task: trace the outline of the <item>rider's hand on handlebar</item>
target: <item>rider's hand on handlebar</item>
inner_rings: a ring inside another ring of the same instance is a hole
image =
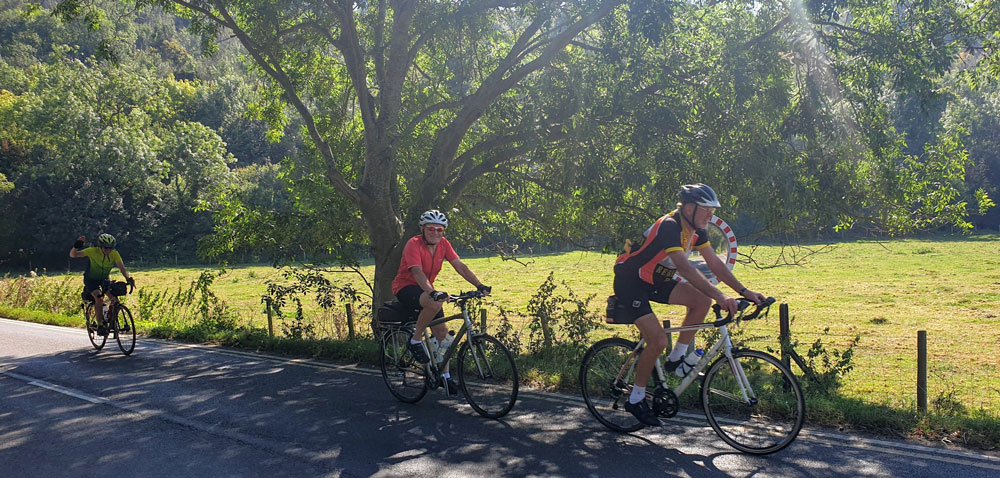
[[[130,276],[131,277],[128,277],[126,281],[128,285],[129,285],[134,288],[135,287],[135,283],[134,278]]]
[[[724,301],[720,302],[717,301],[718,304],[727,315],[728,316],[732,316],[736,314],[738,310],[738,303],[736,299],[730,297],[726,297]]]
[[[479,284],[481,285],[477,286],[477,290],[484,295],[489,295],[491,292],[491,287],[483,284]]]
[[[751,301],[756,305],[760,305],[762,301],[766,300],[766,296],[758,292],[753,291],[748,289],[744,289],[741,295],[747,299]]]
[[[446,292],[440,291],[432,291],[429,295],[431,299],[435,301],[442,302],[447,300],[449,296]]]

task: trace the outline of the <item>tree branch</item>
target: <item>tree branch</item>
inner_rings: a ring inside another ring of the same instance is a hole
[[[361,200],[358,190],[348,183],[336,167],[336,159],[328,143],[324,141],[317,128],[312,114],[297,94],[294,84],[278,64],[270,62],[263,54],[245,31],[241,29],[219,0],[214,0],[220,16],[225,20],[225,24],[236,36],[259,66],[281,86],[287,99],[300,114],[315,145],[320,149],[327,161],[327,178],[335,188],[357,205]]]

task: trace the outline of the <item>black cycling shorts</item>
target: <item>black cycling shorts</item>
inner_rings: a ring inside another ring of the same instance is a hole
[[[632,271],[627,271],[619,274],[619,269],[616,265],[613,287],[619,308],[616,318],[615,324],[630,324],[639,318],[652,313],[650,302],[669,304],[669,298],[673,289],[677,284],[676,280],[670,279],[658,284],[653,285],[642,280]]]
[[[419,302],[419,298],[423,292],[422,288],[416,285],[408,285],[399,290],[396,295],[397,300],[409,310],[422,310],[422,307]],[[442,308],[434,318],[436,319],[444,317],[444,313]]]
[[[102,295],[111,289],[111,282],[109,279],[97,280],[91,280],[84,277],[84,287],[81,295],[84,301],[92,301],[94,297],[90,294],[95,290],[99,290]]]

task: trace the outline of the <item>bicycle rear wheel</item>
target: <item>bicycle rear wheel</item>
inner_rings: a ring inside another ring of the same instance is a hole
[[[756,397],[745,401],[738,374],[724,355],[708,369],[702,384],[701,395],[705,413],[710,425],[725,442],[743,453],[762,455],[776,452],[786,447],[794,440],[801,429],[805,418],[805,402],[801,388],[794,376],[777,358],[762,352],[750,350],[733,350],[733,357],[745,374],[749,388],[746,395]]]
[[[134,350],[136,341],[136,334],[134,322],[131,312],[125,305],[120,303],[115,305],[114,321],[115,333],[117,342],[122,352],[127,356],[131,354]]]
[[[408,344],[413,332],[409,329],[394,329],[388,330],[382,335],[380,365],[384,380],[391,393],[399,400],[408,403],[414,403],[420,400],[428,391],[427,367],[417,362],[408,348]]]
[[[94,302],[88,302],[84,312],[86,328],[90,341],[96,350],[101,350],[105,344],[108,336],[98,334],[98,326],[96,320],[94,306]]]
[[[643,424],[624,408],[635,380],[635,367],[638,355],[632,353],[637,343],[621,338],[610,338],[599,341],[586,352],[581,365],[580,376],[581,391],[587,407],[597,420],[612,430],[623,432],[633,432],[643,428]]]
[[[496,338],[484,334],[469,337],[460,350],[458,356],[458,375],[460,386],[467,400],[476,412],[485,417],[496,419],[506,415],[513,407],[516,401],[519,387],[519,378],[514,360],[507,348]]]

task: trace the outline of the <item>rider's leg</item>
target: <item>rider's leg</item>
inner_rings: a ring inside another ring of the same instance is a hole
[[[418,316],[417,322],[414,327],[414,333],[411,340],[422,340],[426,327],[442,309],[443,302],[434,301],[425,291],[419,296],[419,303],[422,308]],[[440,340],[444,335],[438,336],[437,330],[436,326],[433,330],[435,336]],[[445,326],[445,332],[448,330]]]
[[[104,301],[100,289],[91,290],[90,294],[94,299],[95,316],[98,324],[102,323],[105,320],[103,316],[103,305]]]
[[[654,314],[650,313],[638,318],[634,323],[640,331],[641,335],[646,340],[646,345],[637,362],[635,374],[635,385],[638,387],[645,387],[649,379],[656,360],[666,347],[667,339],[665,331]]]
[[[675,286],[669,297],[669,304],[684,305],[687,309],[682,325],[687,326],[700,324],[704,322],[712,303],[712,299],[702,293],[689,283],[685,282]],[[667,360],[675,361],[681,358],[694,338],[696,331],[692,330],[679,333],[677,343]]]

